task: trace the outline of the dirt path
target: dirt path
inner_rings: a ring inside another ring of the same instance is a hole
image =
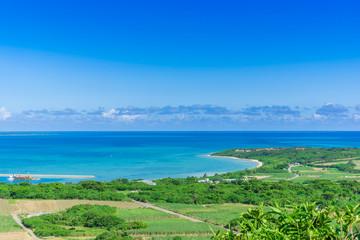
[[[134,202],[142,206],[150,208],[163,212],[170,214],[175,215],[181,218],[189,220],[193,222],[204,222],[204,221],[181,214],[165,209],[158,207],[148,203],[145,203],[137,201],[134,200]]]
[[[13,214],[11,214],[15,221],[30,235],[33,240],[40,240],[40,239],[36,237],[36,236],[30,229],[26,228],[18,217],[17,214],[11,213]]]
[[[216,226],[221,227],[225,229],[223,226],[212,223],[206,222],[202,220],[195,218],[191,217],[178,213],[162,208],[155,206],[149,203],[145,203],[133,200],[135,201],[133,202],[141,206],[154,209],[159,211],[178,216],[178,217],[188,220],[192,222],[200,222],[205,223]],[[25,227],[19,218],[17,214],[17,213],[12,212],[14,213],[11,214],[15,221],[30,235],[29,238],[29,239],[36,240],[40,240],[31,230]],[[41,215],[48,212],[34,212],[30,214],[33,216]]]
[[[227,231],[229,229],[224,228],[224,226],[208,222],[206,222],[202,220],[184,215],[179,213],[175,212],[162,208],[155,206],[149,203],[145,203],[134,200],[134,202],[140,205],[145,207],[150,208],[163,212],[170,214],[175,215],[181,218],[194,222],[198,222],[207,223],[207,224],[215,226],[220,227]],[[238,232],[234,230],[232,231],[236,234],[238,234]]]
[[[294,174],[296,175],[286,180],[292,180],[299,177],[299,175],[295,173]],[[292,173],[292,169],[293,165],[289,164],[288,172],[291,173]]]

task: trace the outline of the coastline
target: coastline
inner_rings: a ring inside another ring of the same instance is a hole
[[[228,158],[240,160],[250,161],[252,162],[256,162],[258,165],[254,168],[258,168],[262,166],[263,164],[263,163],[257,160],[253,159],[246,159],[234,157],[226,156],[213,156],[209,154],[204,156],[209,157],[215,157]]]

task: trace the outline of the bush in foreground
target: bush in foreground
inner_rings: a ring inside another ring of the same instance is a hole
[[[228,232],[222,232],[218,231],[211,239],[218,240],[240,240],[277,239],[292,240],[304,239],[309,240],[332,239],[336,240],[345,239],[360,239],[360,233],[359,225],[360,221],[359,213],[360,203],[354,207],[347,206],[345,209],[340,210],[333,206],[326,207],[321,209],[314,203],[304,203],[304,204],[282,207],[271,207],[269,211],[264,211],[264,206],[262,205],[255,209],[251,209],[247,212],[240,215],[240,217],[231,221],[230,226],[232,230]]]

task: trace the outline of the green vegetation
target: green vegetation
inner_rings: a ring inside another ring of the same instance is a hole
[[[333,206],[321,208],[315,203],[310,204],[305,203],[303,204],[281,207],[277,205],[266,211],[262,205],[255,209],[251,209],[247,212],[241,214],[239,218],[232,220],[230,224],[232,230],[226,233],[219,231],[212,239],[231,240],[247,240],[270,239],[281,239],[296,240],[300,239],[311,240],[332,239],[337,240],[344,239],[359,239],[360,235],[360,229],[359,225],[360,221],[359,214],[360,203],[354,207],[348,206],[344,209],[339,209]],[[242,233],[240,234],[235,234],[232,229]]]
[[[117,216],[124,219],[128,221],[139,221],[148,220],[167,219],[171,219],[178,218],[178,216],[158,211],[153,209],[147,208],[137,208],[133,209],[117,209],[116,212],[116,216]]]
[[[213,236],[209,235],[181,235],[175,236],[176,235],[172,236],[157,236],[145,237],[142,239],[151,240],[208,240]]]
[[[205,223],[199,222],[192,222],[188,220],[182,219],[175,219],[169,220],[148,220],[144,221],[149,227],[142,229],[130,230],[129,233],[139,235],[143,234],[146,235],[160,235],[158,234],[164,235],[187,234],[210,234],[214,231],[222,230],[222,228]]]
[[[297,182],[305,182],[312,179],[323,180],[330,180],[334,181],[347,180],[360,180],[360,174],[351,174],[347,172],[341,171],[339,169],[335,168],[328,168],[327,166],[305,167],[301,166],[299,167],[295,167],[294,166],[293,171],[300,175],[299,176],[299,177],[292,180],[292,181]]]
[[[185,235],[188,234],[196,236],[199,235],[199,238],[192,238],[195,239],[209,239],[213,231],[217,231],[223,228],[199,222],[192,222],[188,220],[178,218],[177,216],[147,208],[125,209],[118,209],[104,205],[91,205],[86,204],[82,205],[77,205],[64,211],[58,213],[46,214],[39,216],[28,218],[23,218],[22,220],[25,226],[33,230],[36,235],[40,237],[48,237],[53,236],[65,238],[72,237],[96,237],[97,240],[124,239],[137,239],[136,236],[147,237],[145,236],[168,237],[163,239],[171,239],[177,234],[182,235],[182,239],[191,239]]]
[[[256,207],[251,205],[235,204],[218,204],[196,205],[192,204],[172,203],[156,203],[155,205],[172,211],[203,220],[203,221],[225,226],[229,223],[230,220],[238,216],[240,213],[245,212],[251,207]]]
[[[338,206],[343,207],[348,204],[356,204],[360,202],[360,183],[352,180],[334,182],[325,180],[315,180],[305,182],[306,184],[292,182],[283,180],[278,182],[270,182],[262,180],[253,179],[247,180],[238,180],[234,182],[225,182],[217,184],[203,183],[196,183],[188,184],[186,180],[172,179],[162,179],[156,187],[151,190],[147,190],[134,194],[128,195],[137,200],[158,203],[166,202],[171,203],[202,204],[225,203],[241,203],[245,204],[258,205],[263,202],[269,205],[273,204],[274,199],[287,203],[299,203],[307,201],[317,201],[322,205],[328,205],[333,201]]]
[[[11,215],[7,214],[0,214],[0,233],[5,232],[12,232],[21,231],[22,229],[15,221]]]
[[[151,189],[150,186],[143,183],[132,181],[131,182],[126,179],[119,179],[109,182],[99,182],[90,180],[88,181],[83,181],[76,184],[69,183],[65,184],[61,183],[46,183],[32,184],[28,182],[21,182],[17,184],[12,184],[0,183],[0,198],[7,199],[78,199],[97,200],[120,201],[125,199],[125,195],[120,192],[128,189],[132,190],[143,189]]]
[[[144,236],[163,235],[186,234],[206,234],[208,235],[212,233],[211,228],[215,230],[221,229],[215,226],[212,226],[206,223],[197,223],[182,219],[175,215],[170,214],[147,208],[138,208],[136,209],[117,209],[116,215],[124,219],[129,221],[140,220],[146,224],[147,224],[147,227],[143,229],[135,229],[128,231],[130,235],[134,235],[136,236],[140,235]]]
[[[316,164],[332,163],[341,160],[346,161],[339,164],[327,165],[332,168],[336,168],[341,171],[345,171],[353,173],[360,173],[360,170],[354,168],[357,165],[350,161],[360,158],[360,149],[356,148],[298,148],[292,147],[294,148],[278,148],[258,149],[254,148],[248,149],[233,149],[211,154],[214,156],[227,156],[236,157],[242,159],[255,159],[260,161],[263,163],[263,167],[253,169],[222,174],[221,177],[226,178],[239,178],[248,175],[254,175],[260,173],[273,173],[286,172],[290,164],[299,163],[303,165],[309,165],[316,166]]]
[[[197,181],[204,178],[191,177],[179,179],[166,178],[157,180],[156,187],[125,179],[119,179],[109,182],[84,181],[76,184],[48,183],[33,184],[25,182],[17,184],[0,183],[0,198],[10,199],[9,204],[15,203],[15,199],[78,199],[124,201],[133,199],[154,204],[167,209],[203,220],[208,223],[194,223],[169,214],[146,208],[125,209],[103,208],[89,209],[89,214],[82,207],[78,210],[72,208],[58,213],[23,219],[24,223],[35,231],[38,236],[97,237],[96,239],[130,239],[137,236],[159,239],[171,239],[177,236],[183,239],[207,239],[212,230],[220,232],[213,238],[218,239],[266,239],[260,229],[265,229],[275,235],[271,239],[317,239],[322,234],[330,234],[328,239],[347,239],[342,235],[345,231],[349,236],[357,231],[357,227],[353,227],[353,232],[349,232],[349,228],[343,231],[336,221],[342,221],[343,226],[350,226],[350,215],[348,205],[357,205],[360,201],[360,169],[360,148],[270,148],[266,149],[234,149],[212,154],[218,156],[230,156],[245,159],[257,159],[264,164],[258,168],[216,175],[207,178],[215,182],[206,183]],[[231,222],[234,232],[239,230],[247,234],[237,236],[222,232],[221,228],[209,223],[225,226],[242,212],[241,217]],[[291,226],[291,217],[297,221],[305,221],[307,225],[295,231]],[[321,223],[312,222],[308,219],[321,218],[329,219]],[[300,204],[292,207],[280,208],[277,203],[285,204]],[[247,212],[249,205],[260,205],[260,208]],[[301,203],[317,201],[317,205],[311,204],[305,205]],[[273,208],[262,208],[262,203]],[[321,215],[328,210],[331,215]],[[256,222],[263,217],[266,221]],[[236,179],[233,181],[226,181],[226,179]],[[316,231],[315,225],[321,229]],[[283,237],[288,235],[297,237]],[[188,236],[193,234],[195,238]]]
[[[77,205],[65,211],[62,211],[58,213],[46,214],[29,218],[23,218],[22,221],[25,226],[33,230],[36,235],[40,237],[47,237],[54,236],[59,237],[70,236],[74,237],[85,236],[94,236],[98,235],[104,237],[103,233],[109,232],[123,236],[127,235],[125,231],[131,229],[138,229],[147,227],[143,222],[128,222],[116,216],[116,208],[103,205],[93,205],[85,204],[83,205]]]

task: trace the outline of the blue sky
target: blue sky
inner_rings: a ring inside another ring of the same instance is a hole
[[[360,130],[360,7],[359,1],[159,1],[14,1],[0,2],[0,131],[13,130],[170,130]]]

